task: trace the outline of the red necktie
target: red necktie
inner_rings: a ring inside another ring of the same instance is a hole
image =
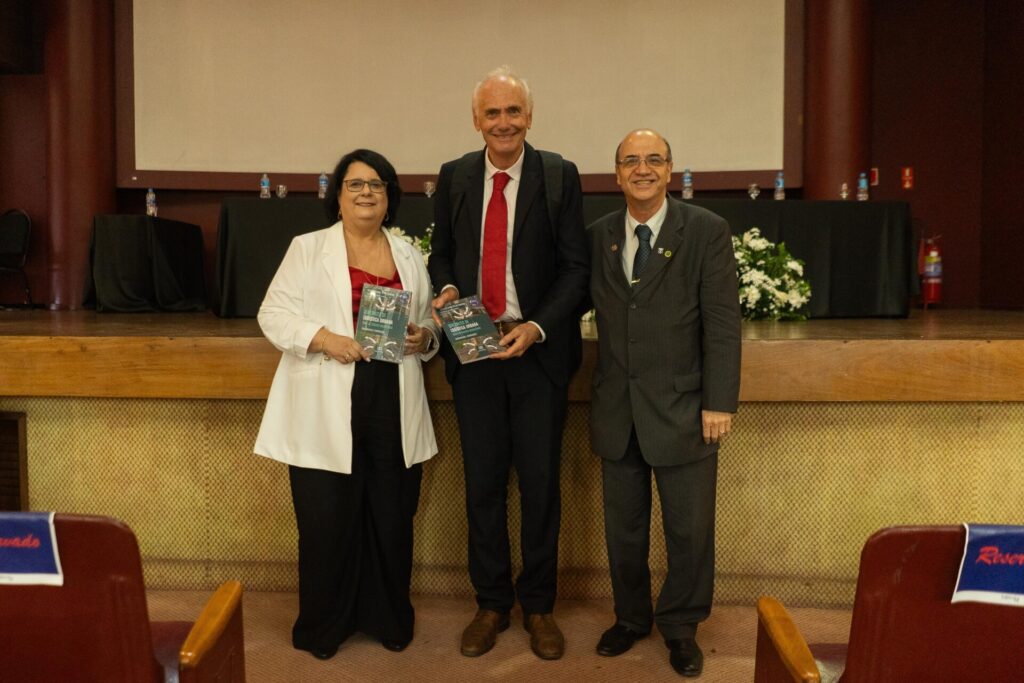
[[[503,192],[509,180],[509,174],[499,171],[493,177],[493,191],[486,210],[483,241],[481,276],[481,287],[483,304],[492,320],[496,320],[504,313],[506,306],[506,263],[508,206]]]

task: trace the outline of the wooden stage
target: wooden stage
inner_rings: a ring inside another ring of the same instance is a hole
[[[909,319],[828,319],[796,323],[744,322],[742,402],[921,401],[1024,401],[1024,312],[933,310],[913,313]],[[211,313],[117,314],[82,311],[65,312],[0,310],[0,396],[23,396],[254,399],[266,398],[279,354],[262,336],[255,319],[220,319]],[[596,348],[593,329],[585,326],[584,366],[570,387],[573,401],[587,401]],[[427,366],[427,390],[433,400],[450,400],[450,390],[444,378],[439,358]]]
[[[745,323],[740,410],[719,459],[716,523],[716,603],[753,605],[760,594],[772,594],[788,605],[851,606],[861,546],[871,533],[892,524],[1018,523],[1024,468],[1024,312],[932,311],[903,319],[824,319],[801,323]],[[295,530],[286,467],[251,453],[279,353],[262,336],[254,319],[220,319],[210,314],[97,314],[93,312],[0,311],[0,414],[24,419],[24,473],[32,509],[111,515],[126,521],[139,538],[149,588],[207,590],[226,578],[241,579],[248,590],[295,590]],[[413,589],[417,594],[472,595],[466,572],[464,484],[457,419],[439,359],[429,363],[426,378],[439,454],[424,467],[424,487],[417,518]],[[559,592],[564,598],[607,598],[610,594],[602,518],[600,464],[590,446],[588,396],[597,347],[592,333],[584,348],[584,365],[573,381],[563,441]],[[667,563],[660,533],[652,536],[651,565],[656,583],[665,574]],[[519,496],[511,495],[513,521]]]

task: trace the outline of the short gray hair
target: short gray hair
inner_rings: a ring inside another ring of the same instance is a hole
[[[512,81],[521,88],[525,96],[527,109],[527,114],[532,113],[533,105],[533,99],[532,92],[529,85],[526,80],[514,73],[509,65],[502,65],[487,73],[474,87],[472,98],[472,109],[475,114],[477,111],[477,104],[479,92],[485,83],[494,80],[507,80]]]

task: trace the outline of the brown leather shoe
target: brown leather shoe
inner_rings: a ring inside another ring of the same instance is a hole
[[[524,616],[524,626],[531,636],[530,642],[532,651],[541,659],[552,660],[561,658],[564,653],[565,643],[564,637],[551,613],[545,614],[530,614]]]
[[[496,641],[497,634],[509,628],[509,613],[500,613],[485,609],[479,609],[471,623],[464,629],[461,640],[461,652],[464,656],[471,657],[479,656],[492,649]]]

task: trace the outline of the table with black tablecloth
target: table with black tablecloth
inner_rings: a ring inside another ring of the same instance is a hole
[[[323,228],[336,222],[327,217],[322,200],[307,197],[262,199],[247,197],[224,199],[219,220],[216,274],[217,287],[215,310],[221,317],[255,317],[269,285],[291,241],[295,236]],[[428,198],[411,196],[402,198],[396,222],[410,235],[422,235],[432,220],[432,202]]]
[[[805,262],[805,276],[813,287],[809,313],[816,318],[843,317],[905,317],[909,310],[909,298],[918,288],[909,207],[905,202],[806,201],[800,200],[698,199],[691,202],[717,213],[728,221],[734,236],[758,226],[763,236],[774,242],[783,241],[793,256]],[[253,317],[293,236],[329,225],[319,199],[268,199],[244,198],[226,200],[222,208],[218,242],[219,315]],[[403,197],[397,222],[411,235],[420,235],[432,219],[432,200],[418,196]],[[584,195],[584,217],[588,223],[624,205],[622,195]]]
[[[804,276],[811,284],[810,316],[815,318],[860,317],[907,317],[909,310],[909,296],[918,292],[918,284],[909,206],[904,202],[719,200],[705,199],[692,202],[720,215],[729,222],[733,234],[739,235],[752,227],[758,227],[763,237],[773,242],[784,242],[791,254],[805,263]]]
[[[96,310],[113,312],[206,311],[206,298],[203,265],[203,241],[200,227],[189,223],[141,215],[99,215],[95,217],[90,244],[90,265],[87,276],[85,306],[95,305]]]
[[[812,318],[871,317],[907,317],[909,310],[909,297],[919,291],[909,205],[904,202],[872,201],[834,201],[719,199],[701,199],[688,201],[726,218],[734,235],[739,235],[756,226],[763,236],[774,243],[783,242],[794,257],[805,262],[804,275],[813,288],[809,311]],[[607,213],[624,207],[622,196],[584,196],[584,214],[588,224]]]

